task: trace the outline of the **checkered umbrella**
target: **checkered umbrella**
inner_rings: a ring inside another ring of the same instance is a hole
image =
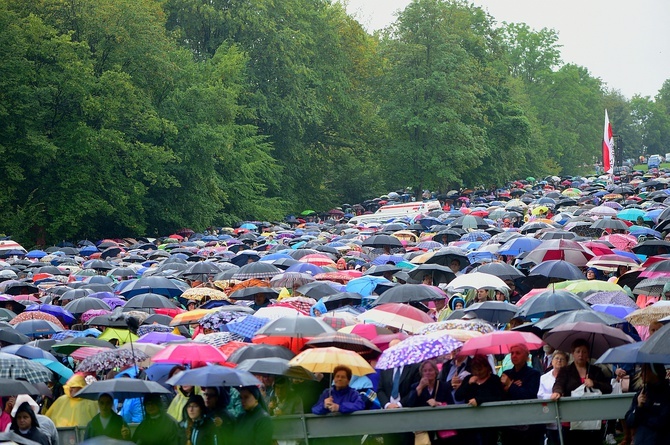
[[[221,347],[230,342],[235,341],[244,341],[244,337],[240,335],[234,333],[228,332],[214,332],[216,333],[206,334],[200,335],[194,339],[195,342],[208,344],[217,348]]]
[[[340,332],[334,332],[330,333],[324,333],[317,336],[308,341],[303,348],[304,349],[310,348],[333,347],[358,352],[359,354],[375,352],[381,353],[380,349],[370,341],[358,335]]]
[[[231,277],[236,280],[245,280],[253,278],[271,278],[281,273],[281,270],[271,264],[262,262],[254,262],[243,266]]]
[[[133,351],[125,349],[114,349],[116,350],[105,351],[91,356],[84,359],[75,370],[78,372],[95,372],[114,369],[115,368],[122,368],[148,359],[150,357],[145,353],[138,350]]]
[[[53,377],[53,373],[42,364],[10,354],[0,352],[0,378],[17,379],[26,380],[31,383],[49,382]]]
[[[267,324],[270,320],[269,318],[265,318],[249,315],[243,318],[240,318],[227,324],[227,328],[229,332],[234,333],[247,338],[252,338],[256,333],[260,329]]]
[[[158,324],[152,324],[148,325],[143,325],[139,327],[137,332],[138,336],[142,336],[148,333],[155,332],[160,332],[165,333],[172,332],[173,328],[164,325]]]

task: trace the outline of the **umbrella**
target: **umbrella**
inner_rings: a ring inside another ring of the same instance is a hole
[[[195,324],[208,314],[212,313],[217,311],[217,309],[195,309],[195,310],[183,312],[178,314],[174,317],[170,323],[170,326],[176,326],[184,324]]]
[[[355,352],[333,347],[327,347],[325,348],[314,348],[306,349],[289,361],[289,365],[296,366],[301,366],[311,372],[316,373],[332,373],[334,368],[341,365],[346,366],[352,371],[353,375],[362,376],[376,372],[364,358]]]
[[[253,278],[260,278],[258,279],[271,278],[282,273],[282,271],[270,263],[258,262],[253,262],[240,267],[235,273],[232,278],[238,280],[245,280]]]
[[[604,324],[609,326],[619,324],[624,322],[623,319],[616,317],[590,309],[580,309],[567,312],[562,312],[541,320],[535,323],[534,327],[541,331],[547,331],[567,323],[581,322],[598,323]]]
[[[656,356],[657,355],[662,356],[667,355],[670,350],[670,325],[666,324],[649,338],[646,341],[641,350],[641,352]],[[662,364],[667,362],[658,362]],[[653,360],[656,360],[655,356]]]
[[[76,397],[92,400],[98,400],[99,396],[103,394],[110,394],[116,399],[123,400],[129,398],[136,398],[148,394],[159,394],[170,395],[170,391],[160,384],[156,382],[126,377],[119,377],[119,378],[97,381],[93,382],[82,389],[76,395]]]
[[[170,378],[166,383],[173,386],[180,385],[189,385],[205,387],[209,387],[232,386],[236,387],[245,386],[260,386],[262,383],[252,374],[246,370],[234,369],[228,367],[212,365],[184,371]]]
[[[59,362],[44,358],[37,358],[32,360],[43,365],[54,373],[58,375],[60,384],[65,384],[74,373],[72,370]]]
[[[508,241],[504,244],[499,247],[497,253],[500,255],[509,255],[516,256],[524,252],[531,251],[543,242],[535,238],[525,237],[519,237]]]
[[[519,344],[524,344],[531,350],[538,349],[543,346],[544,342],[534,334],[529,332],[509,331],[495,331],[466,341],[459,353],[460,356],[472,355],[505,354],[510,353],[510,347]]]
[[[171,280],[165,277],[157,276],[146,276],[130,282],[120,293],[124,298],[129,299],[137,295],[148,293],[158,294],[168,297],[179,297],[185,289],[181,287]]]
[[[266,287],[256,286],[258,287],[248,287],[240,289],[235,291],[230,294],[230,299],[235,301],[240,300],[254,300],[255,296],[262,294],[264,294],[269,298],[274,298],[278,296],[279,292],[272,288]]]
[[[317,380],[314,374],[300,366],[291,366],[288,359],[273,357],[267,358],[257,358],[244,360],[237,365],[235,369],[247,371],[255,375],[261,374],[266,375],[285,376],[291,378],[305,380]]]
[[[10,344],[24,344],[29,342],[30,338],[12,328],[0,326],[0,342]]]
[[[138,337],[127,329],[106,328],[102,334],[97,337],[100,340],[104,340],[109,341],[113,339],[117,340],[119,345],[133,341],[137,341]]]
[[[566,261],[560,260],[552,260],[543,262],[532,268],[529,272],[529,276],[541,276],[549,278],[556,278],[566,280],[575,280],[584,279],[584,275],[578,267]]]
[[[328,266],[335,267],[335,262],[329,255],[323,254],[318,253],[316,254],[305,255],[298,260],[303,263],[308,263],[320,267],[324,267]]]
[[[149,358],[148,355],[140,351],[133,351],[125,349],[116,349],[100,352],[85,358],[76,368],[76,372],[97,372],[109,370],[116,368],[122,368],[136,364]]]
[[[590,345],[590,355],[593,357],[598,357],[604,353],[609,348],[635,342],[632,338],[624,333],[619,329],[600,323],[578,322],[572,323],[566,323],[560,326],[555,327],[544,335],[544,341],[555,349],[566,351],[571,350],[572,343],[577,339],[585,339]]]
[[[608,304],[625,306],[636,309],[638,308],[637,304],[624,292],[612,291],[600,291],[602,292],[597,292],[587,295],[583,298],[585,302],[589,303],[591,305],[601,304],[603,305]]]
[[[259,329],[260,329],[270,322],[270,319],[249,315],[245,316],[245,317],[229,322],[226,326],[229,332],[234,333],[246,338],[250,338],[254,337]]]
[[[15,317],[18,315],[12,311],[8,309],[2,308],[0,308],[0,321],[9,321]]]
[[[236,341],[243,341],[245,337],[229,332],[214,332],[207,334],[199,335],[195,338],[195,342],[203,343],[219,348],[231,342]]]
[[[330,285],[323,282],[316,281],[314,282],[305,284],[295,289],[295,292],[317,300],[323,297],[334,294],[338,293],[338,291]]]
[[[170,328],[169,332],[150,332],[143,335],[137,339],[136,343],[159,344],[163,343],[167,343],[175,341],[183,341],[185,337],[171,333],[172,330]]]
[[[426,324],[423,328],[417,332],[421,334],[451,330],[464,330],[484,334],[489,333],[494,331],[493,326],[484,320],[468,320],[457,319],[453,320],[448,320]]]
[[[610,304],[593,304],[592,309],[597,312],[610,315],[617,318],[624,319],[628,315],[637,309],[627,306]]]
[[[109,306],[101,300],[96,298],[86,297],[76,299],[67,304],[64,308],[66,310],[73,314],[82,314],[89,310],[112,310]]]
[[[663,292],[664,286],[670,281],[670,277],[662,277],[650,278],[644,279],[635,285],[633,292],[635,294],[641,294],[651,296],[661,296]]]
[[[246,316],[246,314],[241,312],[234,312],[222,310],[218,310],[207,314],[198,321],[198,323],[202,328],[212,330],[218,330],[224,325],[230,322],[240,318]]]
[[[319,319],[308,317],[286,317],[274,320],[264,326],[264,327],[257,331],[256,335],[274,336],[299,338],[306,337],[314,337],[320,334],[325,333],[335,332],[334,329]]]
[[[62,354],[69,355],[76,350],[82,347],[95,347],[113,349],[115,348],[110,342],[90,337],[79,337],[77,338],[73,337],[61,341],[53,345],[52,348],[55,352]]]
[[[245,360],[257,358],[264,358],[273,357],[282,358],[289,360],[296,355],[289,349],[285,347],[277,345],[259,344],[248,344],[248,345],[240,348],[233,352],[228,359],[228,363],[240,363]]]
[[[298,272],[285,272],[275,276],[271,279],[270,284],[273,287],[281,288],[282,287],[293,289],[301,286],[308,283],[315,281],[315,278],[311,275]]]
[[[382,293],[382,295],[375,300],[374,305],[376,306],[388,303],[406,303],[441,300],[444,300],[444,295],[439,294],[431,287],[419,284],[405,284],[403,285],[396,286]]]
[[[354,292],[340,292],[324,297],[319,301],[325,305],[326,309],[330,311],[346,305],[358,305],[361,303],[362,295],[358,293]]]
[[[0,349],[0,352],[16,355],[23,358],[32,359],[36,359],[40,358],[57,362],[58,360],[50,353],[40,348],[23,344],[25,345],[14,345],[6,346]]]
[[[76,319],[72,314],[60,306],[53,305],[47,304],[29,305],[25,310],[25,312],[30,312],[37,311],[48,314],[52,315],[66,325],[70,325],[74,323]]]
[[[591,228],[599,229],[628,230],[628,225],[619,219],[607,218],[601,218],[591,225]]]
[[[177,306],[173,300],[162,295],[151,293],[144,293],[142,294],[138,294],[130,298],[124,306],[124,310],[130,308],[136,309],[157,308],[172,308]]]
[[[365,321],[369,320],[384,325],[411,332],[416,332],[424,325],[433,321],[426,313],[407,304],[391,303],[387,303],[375,307],[361,314],[358,318]]]
[[[375,290],[379,285],[389,285],[391,282],[385,278],[381,277],[369,276],[362,276],[362,277],[354,279],[348,282],[346,286],[346,292],[354,292],[359,294],[364,297],[370,296]]]
[[[582,246],[575,241],[562,239],[550,240],[544,241],[537,247],[531,251],[523,260],[533,262],[536,264],[546,261],[553,260],[565,260],[577,266],[583,266],[595,255],[589,249]]]
[[[483,218],[471,215],[465,215],[455,219],[449,226],[450,228],[473,229],[488,229],[489,225]]]
[[[362,245],[367,247],[382,248],[386,247],[393,248],[402,248],[403,246],[399,239],[395,237],[388,235],[373,235],[363,241]]]
[[[466,252],[459,248],[455,247],[448,247],[435,252],[432,256],[426,260],[424,264],[437,264],[445,266],[450,266],[451,262],[455,260],[460,263],[460,269],[464,268],[470,264]]]
[[[449,284],[447,288],[450,291],[455,291],[469,289],[509,289],[509,288],[502,279],[490,274],[479,272],[472,272],[458,276],[452,281]]]
[[[450,354],[455,350],[463,346],[463,343],[447,335],[436,336],[432,335],[414,335],[387,349],[382,353],[376,365],[376,369],[390,369],[413,364],[420,363],[426,360]]]
[[[183,344],[169,344],[166,348],[155,355],[151,360],[155,363],[165,363],[188,364],[192,364],[196,362],[211,363],[224,363],[227,358],[215,347],[205,343],[185,343]]]
[[[303,349],[311,348],[330,347],[334,347],[353,351],[363,355],[375,352],[380,353],[381,351],[372,342],[367,339],[355,334],[339,332],[321,334],[313,338],[304,345]]]
[[[199,287],[195,288],[188,289],[179,297],[183,300],[190,300],[201,301],[205,300],[226,301],[230,301],[230,300],[226,293],[222,291],[215,289],[207,287]]]
[[[49,321],[37,319],[33,320],[28,320],[17,323],[14,328],[18,332],[30,337],[37,337],[49,335],[63,331],[63,328]]]
[[[638,255],[653,256],[653,255],[662,254],[670,252],[670,242],[666,241],[658,240],[653,240],[649,241],[645,241],[631,248],[632,252]]]
[[[537,317],[550,313],[563,312],[579,309],[591,309],[581,298],[570,292],[561,290],[547,290],[536,295],[521,305],[516,315],[518,317],[530,318]]]
[[[6,378],[18,380],[25,380],[31,383],[39,383],[51,381],[53,376],[52,371],[47,368],[43,365],[35,361],[22,358],[15,355],[0,352],[0,378]]]
[[[10,320],[9,324],[15,326],[22,322],[31,321],[35,321],[40,320],[49,322],[58,327],[62,330],[64,327],[62,323],[58,318],[53,315],[44,312],[36,311],[30,312],[23,312],[18,315],[11,320]]]
[[[19,394],[38,395],[40,394],[40,391],[34,386],[30,383],[26,381],[12,379],[6,378],[0,378],[0,397],[7,397],[14,396]]]
[[[601,355],[596,362],[596,364],[632,364],[653,363],[670,364],[670,355],[667,348],[660,354],[654,354],[642,352],[641,349],[646,346],[648,342],[637,342],[626,344],[608,349],[605,353]]]
[[[407,273],[413,280],[422,281],[425,276],[432,276],[432,282],[447,283],[451,282],[456,276],[449,267],[436,264],[424,264],[420,265]]]
[[[469,273],[482,273],[492,275],[497,277],[503,280],[513,280],[525,277],[524,274],[514,267],[506,263],[496,261],[479,266]]]
[[[636,310],[625,317],[631,324],[648,326],[652,323],[670,315],[670,301],[659,301],[644,308]]]
[[[603,291],[623,291],[623,288],[617,284],[598,280],[572,280],[553,284],[552,286],[556,289],[568,291],[576,294],[588,292]]]
[[[603,268],[608,269],[614,269],[620,266],[634,267],[638,265],[636,261],[628,257],[622,255],[614,254],[597,255],[587,262],[586,266],[591,267]]]
[[[472,312],[480,319],[485,320],[496,325],[503,325],[509,322],[515,315],[518,309],[515,305],[502,301],[484,301],[486,302],[474,303],[463,311],[467,313]]]

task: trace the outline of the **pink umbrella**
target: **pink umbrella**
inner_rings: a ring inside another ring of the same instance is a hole
[[[183,344],[173,344],[169,345],[163,350],[158,352],[151,360],[155,363],[193,364],[197,362],[208,363],[222,363],[226,362],[227,358],[223,353],[216,348],[208,344],[202,343],[185,343]]]
[[[484,335],[468,339],[459,353],[460,356],[482,354],[480,355],[497,354],[506,354],[510,352],[510,347],[519,344],[524,344],[531,350],[538,349],[544,345],[543,341],[533,333],[517,331],[495,331]]]
[[[599,238],[608,242],[615,246],[615,248],[619,250],[630,251],[638,243],[636,237],[632,235],[618,234],[613,234]]]
[[[579,267],[584,266],[591,258],[595,256],[591,250],[581,245],[575,241],[563,239],[557,239],[544,241],[539,246],[534,249],[526,256],[525,260],[539,264],[542,262],[552,260],[562,260],[567,261]]]

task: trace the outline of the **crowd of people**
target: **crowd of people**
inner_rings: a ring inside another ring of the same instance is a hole
[[[5,321],[0,328],[0,376],[8,355],[37,359],[50,378],[22,377],[34,383],[46,383],[39,393],[3,396],[0,429],[44,445],[58,445],[58,428],[78,427],[86,440],[102,436],[144,445],[273,444],[273,417],[298,414],[344,415],[363,410],[468,405],[474,408],[490,402],[571,397],[580,389],[607,394],[626,380],[637,394],[623,419],[597,424],[597,428],[581,429],[570,424],[516,425],[499,428],[457,429],[401,433],[363,439],[388,444],[560,444],[614,443],[618,431],[623,445],[670,444],[670,391],[663,360],[657,363],[595,365],[591,342],[578,338],[562,351],[547,344],[536,350],[523,343],[510,344],[504,354],[460,355],[460,349],[401,366],[375,370],[379,356],[414,334],[444,330],[467,345],[467,339],[536,324],[564,310],[524,313],[525,305],[543,294],[565,288],[590,313],[618,314],[616,325],[637,341],[652,338],[664,325],[663,300],[670,297],[669,249],[670,213],[665,192],[669,175],[658,171],[655,176],[635,175],[614,186],[599,178],[553,178],[519,181],[502,190],[466,191],[427,198],[440,198],[443,209],[416,217],[356,226],[347,223],[347,217],[406,197],[394,193],[360,206],[344,207],[323,221],[245,222],[238,227],[197,233],[187,228],[160,239],[120,239],[85,242],[29,251],[8,240],[0,244],[0,292],[0,315]],[[244,348],[255,350],[269,343],[291,357],[301,352],[316,334],[273,337],[255,334],[275,321],[295,317],[318,318],[331,334],[337,328],[375,345],[362,354],[372,371],[360,376],[344,364],[302,380],[279,372],[255,372],[259,386],[208,386],[168,385],[166,380],[207,363],[189,359],[163,365],[150,359],[171,344],[210,344],[227,359],[208,363],[234,367],[244,362],[226,361]],[[96,401],[76,396],[92,381],[123,377],[156,380],[171,390],[171,396],[152,394],[120,401],[113,392],[100,394]],[[374,318],[383,303],[418,311],[413,325]],[[147,354],[146,359],[122,362],[97,362],[94,368],[83,366],[107,351],[123,351],[129,346]],[[502,320],[475,310],[488,302],[515,305],[519,311]],[[560,271],[535,272],[552,261],[560,263]],[[659,307],[654,317],[637,317],[638,311]],[[408,289],[405,296],[385,301],[397,289]],[[344,437],[342,443],[361,444],[362,437]],[[471,276],[481,277],[472,285],[456,284]],[[75,339],[73,350],[60,348]]]

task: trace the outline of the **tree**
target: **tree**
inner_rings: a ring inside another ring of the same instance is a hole
[[[504,23],[500,33],[506,49],[510,72],[513,76],[521,78],[525,82],[530,83],[538,81],[541,75],[551,72],[561,64],[560,51],[561,45],[558,44],[558,34],[554,29],[543,28],[539,31],[533,30],[525,23]]]

